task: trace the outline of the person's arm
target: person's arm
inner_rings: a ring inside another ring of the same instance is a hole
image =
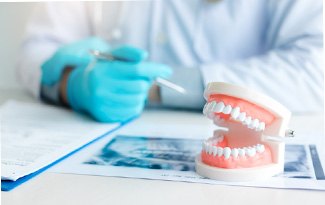
[[[193,67],[193,72],[187,72],[185,67],[182,72],[173,71],[175,76],[171,78],[179,84],[189,88],[189,93],[193,96],[184,96],[163,88],[161,92],[162,104],[169,107],[181,107],[185,106],[196,109],[202,109],[203,103],[203,89],[205,84],[214,81],[219,81],[231,83],[251,88],[266,94],[280,102],[294,112],[322,112],[323,106],[323,66],[322,62],[323,52],[322,11],[322,1],[284,0],[282,1],[268,1],[268,12],[265,17],[269,19],[269,23],[267,27],[266,45],[268,50],[265,54],[236,62],[223,63],[203,64],[198,66],[197,70],[201,69],[202,81],[200,81],[200,76]]]
[[[48,102],[56,104],[62,104],[69,105],[67,98],[67,80],[72,69],[73,68],[66,69],[62,76],[61,75],[59,83],[53,86],[45,86],[41,84],[41,68],[43,63],[48,59],[62,46],[88,37],[95,33],[94,16],[93,12],[96,5],[93,3],[81,3],[76,2],[70,3],[66,2],[62,3],[58,2],[49,2],[47,3],[40,3],[29,22],[26,32],[25,37],[20,50],[20,55],[17,67],[17,76],[20,82],[26,90],[27,90],[34,96]],[[149,99],[154,102],[159,102],[160,100],[159,88],[157,86],[153,86],[150,93]],[[111,4],[113,11],[116,6]]]

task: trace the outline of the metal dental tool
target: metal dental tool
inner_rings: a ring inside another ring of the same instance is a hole
[[[116,57],[108,53],[103,52],[96,50],[89,50],[89,53],[95,57],[96,59],[101,60],[113,61],[115,60],[119,61],[130,62],[130,60],[124,58]],[[186,90],[182,87],[163,78],[159,77],[158,76],[155,80],[156,84],[160,86],[164,86],[168,88],[183,94],[186,94]]]
[[[290,142],[290,138],[296,137],[295,136],[294,130],[286,130],[285,135],[284,137],[278,136],[263,136],[262,139],[264,141],[281,142]]]

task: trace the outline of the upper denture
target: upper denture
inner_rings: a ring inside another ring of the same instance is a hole
[[[240,113],[245,112],[246,116],[250,116],[253,119],[258,119],[262,120],[266,124],[270,124],[274,120],[274,116],[269,112],[261,107],[250,102],[242,99],[230,96],[218,94],[214,94],[209,97],[209,98],[208,102],[212,102],[215,101],[216,103],[216,109],[217,111],[222,108],[222,113],[227,114],[232,114],[233,109],[237,109],[234,111],[234,116],[238,115],[238,111],[237,110],[240,110]],[[229,111],[231,107],[231,111],[229,113]]]
[[[264,109],[256,105],[245,100],[225,95],[216,94],[210,96],[209,100],[204,107],[203,112],[205,115],[214,120],[217,125],[219,120],[232,120],[240,122],[244,125],[251,129],[255,129],[257,131],[263,131],[267,125],[273,122],[274,116],[270,113]]]

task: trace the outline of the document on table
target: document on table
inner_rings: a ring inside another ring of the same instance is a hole
[[[38,103],[25,103],[14,101],[9,101],[0,108],[1,116],[1,147],[2,151],[1,162],[1,179],[15,181],[20,178],[29,174],[33,173],[63,157],[111,130],[121,125],[117,123],[111,124],[105,124],[97,123],[91,119],[66,109],[58,108],[51,106]]]
[[[204,178],[196,174],[195,169],[195,157],[200,152],[202,141],[201,139],[173,138],[154,136],[142,136],[118,135],[113,138],[106,138],[92,145],[86,150],[82,151],[52,168],[50,171],[55,172],[93,175],[122,177],[163,180],[228,185],[248,186],[278,188],[325,190],[325,178],[323,168],[320,162],[319,156],[315,145],[299,144],[286,144],[285,167],[284,173],[264,181],[250,182],[225,182]]]

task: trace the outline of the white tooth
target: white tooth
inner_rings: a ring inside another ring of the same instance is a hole
[[[210,111],[213,112],[215,111],[215,108],[217,104],[215,101],[213,101],[211,102]]]
[[[217,147],[217,154],[220,158],[223,154],[223,148],[221,147]]]
[[[239,153],[238,149],[236,148],[235,148],[231,150],[231,155],[235,158],[237,158]]]
[[[265,123],[264,122],[260,122],[257,128],[257,131],[263,131],[265,128]]]
[[[212,154],[213,150],[213,146],[211,145],[209,145],[208,149],[208,153],[211,154]]]
[[[206,115],[207,114],[207,110],[208,104],[207,102],[204,106],[203,110],[203,114]]]
[[[254,156],[255,156],[256,152],[256,149],[255,148],[251,148],[251,147],[246,150],[247,155],[251,157]]]
[[[207,115],[207,118],[210,112],[209,107],[210,109],[210,103],[206,103],[205,107],[204,108],[204,113],[206,117]]]
[[[246,118],[246,114],[247,113],[243,112],[239,114],[238,119],[239,121],[243,122]]]
[[[248,155],[249,150],[248,147],[243,147],[243,149],[245,153],[245,155]]]
[[[248,125],[251,123],[251,118],[252,117],[248,116],[243,123],[243,124]]]
[[[240,113],[240,108],[238,107],[236,107],[231,111],[231,115],[233,119],[237,119],[239,117]]]
[[[265,146],[261,144],[257,144],[256,147],[256,151],[259,153],[261,153],[265,151]]]
[[[208,103],[207,111],[209,112],[213,111],[211,109],[212,106],[212,102],[214,101],[212,101]]]
[[[250,124],[248,126],[249,128],[254,129],[259,125],[259,120],[257,119],[253,119],[255,120],[252,120]]]
[[[214,112],[214,110],[216,106],[216,102],[215,101],[211,101],[213,102],[210,102],[208,107],[206,108],[208,109],[206,113],[207,113],[206,116],[211,119],[213,119],[215,115]]]
[[[207,146],[206,149],[206,154],[209,154],[209,146]]]
[[[224,108],[225,106],[223,102],[219,102],[216,107],[215,110],[216,113],[220,113]]]
[[[224,158],[227,159],[230,157],[231,153],[231,149],[229,147],[225,147],[223,151],[224,153]]]
[[[238,149],[238,155],[240,156],[244,156],[245,154],[245,150],[243,149]]]
[[[206,145],[205,150],[206,153],[209,154],[209,145]]]
[[[217,154],[217,147],[215,146],[213,146],[212,153],[213,151],[213,156],[216,156]]]
[[[231,105],[227,105],[223,110],[222,112],[225,114],[230,114],[232,110],[232,109]]]
[[[243,147],[243,151],[244,150],[246,155],[248,155],[249,149],[248,147]]]
[[[208,150],[209,146],[208,142],[205,142],[204,145],[204,150],[208,155]]]
[[[257,128],[259,125],[259,120],[257,119],[255,119],[253,120],[254,124],[254,128]]]
[[[254,148],[251,148],[251,151],[253,155],[254,157],[256,153],[256,148],[252,147]]]

